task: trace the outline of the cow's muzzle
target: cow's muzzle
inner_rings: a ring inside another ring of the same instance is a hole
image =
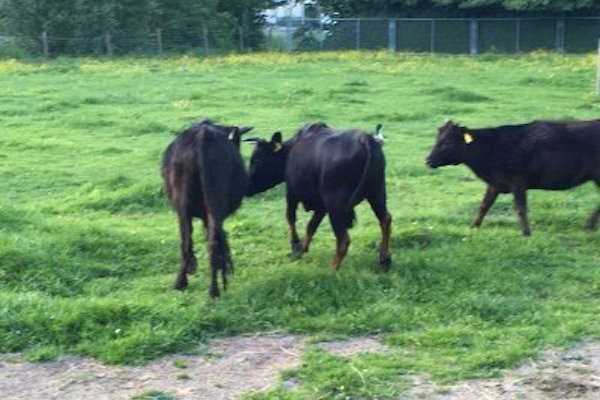
[[[432,157],[428,157],[427,159],[426,157],[425,163],[427,166],[434,169],[438,167],[439,165],[439,164],[434,162],[431,158]]]

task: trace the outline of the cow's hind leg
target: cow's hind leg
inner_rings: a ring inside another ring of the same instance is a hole
[[[488,185],[485,193],[481,203],[479,209],[478,213],[474,221],[472,222],[471,227],[478,228],[480,227],[485,216],[494,203],[499,193],[497,189],[490,185]]]
[[[588,220],[586,227],[588,230],[592,231],[596,230],[598,223],[600,219],[600,205],[591,215],[589,219]]]
[[[220,269],[224,276],[227,272],[227,252],[223,241],[224,235],[221,221],[217,220],[210,214],[207,219],[207,229],[208,238],[207,247],[209,255],[211,274],[211,279],[209,293],[211,298],[219,297],[218,280],[217,274]]]
[[[223,285],[223,289],[227,291],[228,281],[228,276],[231,272],[232,275],[234,271],[234,266],[232,260],[226,232],[222,229],[221,229],[218,236],[219,240],[219,248],[222,255],[223,255],[224,261],[222,272]]]
[[[382,238],[379,249],[379,263],[383,271],[387,272],[391,264],[391,257],[389,247],[389,243],[391,232],[391,226],[392,218],[387,209],[386,202],[385,187],[381,185],[381,189],[374,195],[367,198],[368,201],[375,215],[379,221],[382,234]]]
[[[329,211],[330,222],[336,237],[336,252],[334,258],[331,263],[332,272],[335,274],[339,268],[339,267],[347,252],[350,243],[350,239],[348,233],[348,228],[352,222],[352,215],[347,215],[347,212],[343,212]]]
[[[298,235],[296,228],[296,210],[299,202],[288,193],[287,197],[287,201],[286,218],[288,223],[290,236],[291,256],[294,258],[300,258],[303,253],[303,247]]]
[[[316,210],[310,220],[307,226],[306,232],[306,236],[304,242],[303,249],[304,253],[308,253],[311,241],[326,213],[324,210]]]
[[[527,199],[526,190],[521,187],[516,187],[513,191],[515,207],[520,221],[522,233],[525,236],[530,236],[531,233],[528,221],[527,212]]]
[[[588,220],[586,227],[588,230],[592,231],[596,230],[598,223],[600,219],[600,206],[598,206],[594,212],[591,215]],[[600,180],[599,178],[596,182],[597,185],[600,189]]]
[[[192,221],[192,216],[185,212],[178,213],[180,233],[180,240],[181,262],[180,268],[174,285],[174,289],[181,290],[188,286],[187,278],[187,273],[194,273],[197,269],[197,261],[193,251],[192,232],[193,234]]]

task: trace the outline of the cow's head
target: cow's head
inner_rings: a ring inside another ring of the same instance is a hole
[[[244,139],[247,141],[255,143],[255,147],[250,159],[249,178],[249,182],[246,195],[249,196],[265,191],[284,181],[287,156],[287,151],[282,140],[281,132],[275,132],[270,141],[259,138]]]
[[[457,165],[464,161],[467,148],[473,141],[473,136],[464,129],[450,120],[438,129],[438,135],[435,145],[430,154],[426,159],[426,163],[429,167],[434,168],[447,165]]]

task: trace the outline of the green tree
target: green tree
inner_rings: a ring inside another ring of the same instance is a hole
[[[271,1],[267,0],[218,0],[217,10],[228,13],[235,19],[237,26],[242,27],[244,34],[244,42],[245,47],[254,48],[260,47],[264,38],[262,33],[262,29],[264,24],[264,20],[261,14],[262,10],[270,6]]]
[[[28,37],[39,37],[44,30],[54,39],[51,49],[54,54],[65,52],[104,52],[104,35],[108,33],[115,37],[121,37],[120,41],[115,40],[116,50],[124,52],[140,49],[153,44],[147,37],[160,29],[182,50],[201,45],[204,29],[209,31],[211,45],[227,49],[238,48],[239,38],[238,25],[243,27],[245,47],[258,48],[262,41],[262,18],[259,11],[270,2],[263,0],[205,0],[201,1],[193,0],[0,0],[0,26],[4,25],[6,30],[10,34]]]

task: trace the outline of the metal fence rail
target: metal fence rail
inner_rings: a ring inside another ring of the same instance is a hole
[[[569,18],[481,18],[474,19],[456,18],[398,18],[386,19],[364,18],[281,19],[265,28],[266,48],[290,52],[334,50],[377,50],[386,49],[390,51],[459,54],[476,54],[487,53],[514,54],[541,49],[561,53],[578,53],[595,51],[600,32],[600,17],[575,17]],[[204,55],[226,52],[256,50],[246,48],[244,44],[244,30],[240,27],[218,31],[202,27],[195,31],[183,32],[156,31],[144,36],[110,33],[95,37],[58,37],[49,32],[43,32],[37,37],[0,36],[0,56],[9,56],[17,51],[46,56],[66,54],[70,55],[159,54],[167,53],[172,54],[190,53]]]

